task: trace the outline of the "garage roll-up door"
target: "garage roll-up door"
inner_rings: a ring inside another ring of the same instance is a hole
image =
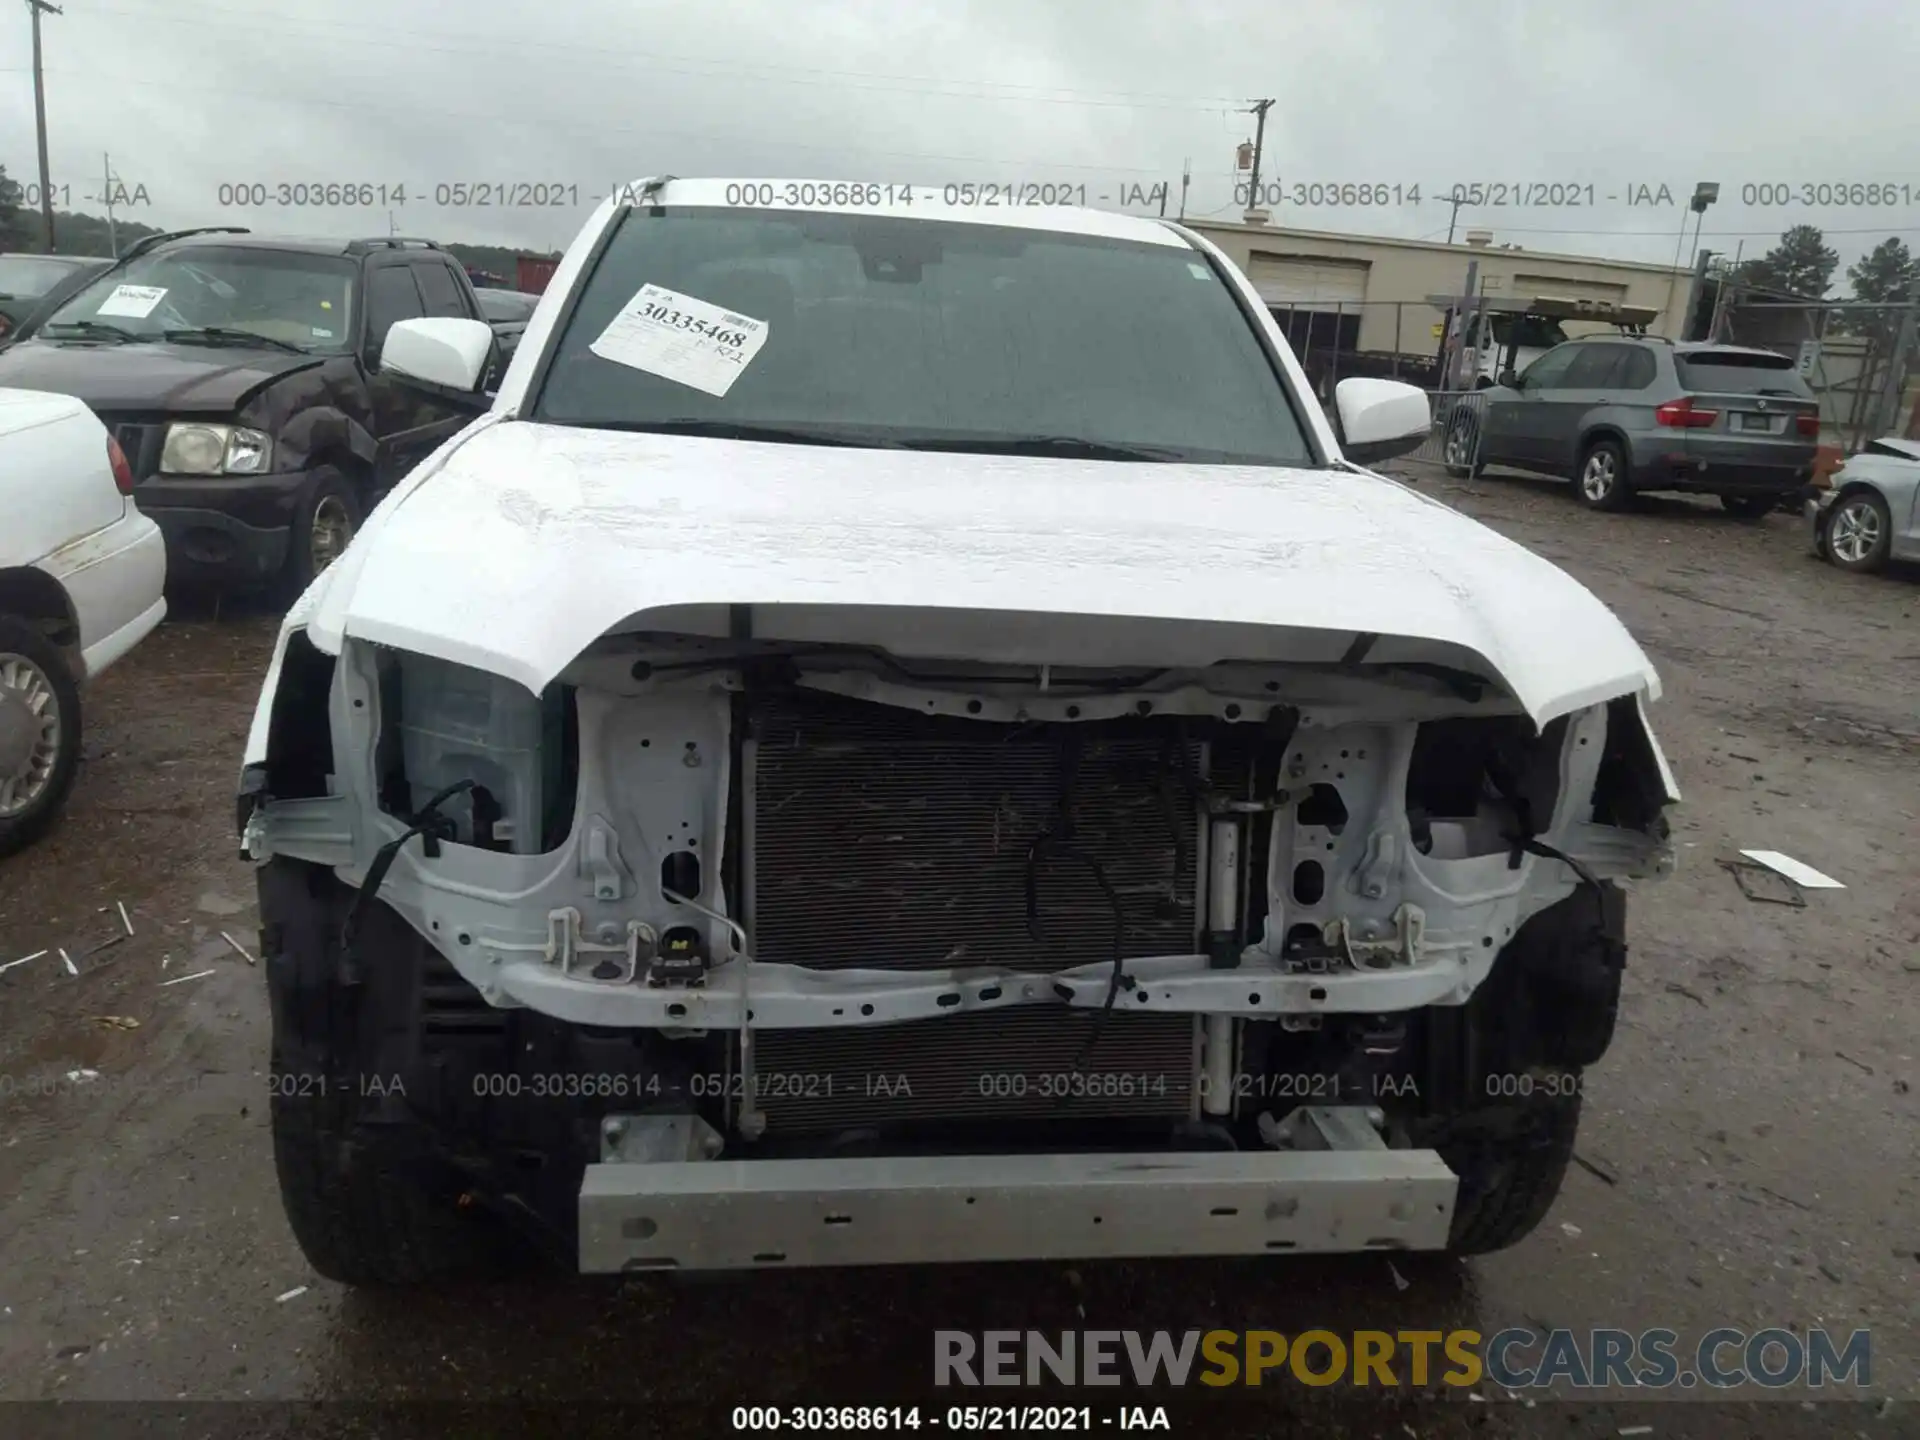
[[[1369,262],[1344,260],[1327,257],[1282,256],[1255,253],[1250,258],[1247,274],[1264,302],[1271,307],[1331,311],[1342,305],[1352,308],[1365,300]]]

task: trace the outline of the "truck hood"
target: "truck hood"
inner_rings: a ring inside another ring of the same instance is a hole
[[[321,364],[322,357],[236,347],[155,343],[100,344],[35,338],[0,353],[0,386],[76,395],[98,412],[155,411],[174,413],[232,414],[256,389],[284,375]]]
[[[1357,636],[1377,636],[1370,659],[1476,656],[1538,723],[1619,694],[1658,695],[1658,680],[1643,651],[1595,595],[1553,565],[1453,510],[1385,477],[1352,471],[1109,462],[799,446],[587,430],[486,417],[458,437],[379,506],[349,550],[290,615],[327,651],[352,637],[491,670],[539,691],[598,637],[618,627],[649,628],[646,612],[720,605],[911,611],[933,622],[957,612],[993,612],[1007,638],[1053,616],[1102,635],[1189,636],[1197,652],[1178,663],[1286,656],[1251,641],[1284,633],[1310,645],[1298,658],[1338,658]],[[1079,650],[1052,659],[1087,663]]]

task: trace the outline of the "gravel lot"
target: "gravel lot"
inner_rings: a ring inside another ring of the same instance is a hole
[[[1623,1023],[1613,1051],[1589,1079],[1582,1157],[1548,1223],[1520,1248],[1471,1264],[1400,1259],[1401,1292],[1385,1259],[781,1274],[716,1285],[556,1280],[429,1297],[354,1296],[310,1274],[282,1220],[266,1128],[264,979],[219,934],[258,950],[250,870],[236,859],[232,799],[238,756],[276,623],[267,612],[184,610],[89,696],[87,755],[67,821],[47,843],[0,866],[0,961],[58,945],[75,956],[76,979],[53,957],[0,975],[0,1399],[147,1402],[130,1407],[19,1406],[17,1433],[85,1434],[179,1423],[199,1434],[488,1433],[567,1401],[630,1402],[641,1409],[570,1412],[569,1431],[720,1435],[731,1404],[877,1401],[925,1386],[935,1328],[1445,1328],[1520,1325],[1873,1329],[1872,1399],[1863,1406],[1796,1392],[1738,1412],[1690,1391],[1656,1403],[1461,1395],[1337,1396],[1288,1382],[1240,1396],[1179,1396],[1178,1433],[1412,1435],[1611,1435],[1639,1424],[1673,1435],[1920,1435],[1920,1161],[1916,1161],[1916,1019],[1920,1017],[1920,705],[1920,581],[1912,573],[1853,579],[1811,560],[1797,519],[1741,524],[1711,505],[1659,500],[1619,517],[1581,511],[1561,484],[1495,474],[1466,487],[1414,465],[1422,488],[1557,560],[1616,608],[1656,661],[1667,688],[1654,720],[1682,785],[1679,876],[1635,899]],[[1847,882],[1798,908],[1749,902],[1717,862],[1743,847],[1780,848]],[[510,1402],[532,1410],[294,1408],[309,1400]],[[30,1095],[27,1081],[86,1067],[101,1077],[82,1089]],[[83,957],[119,930],[118,902],[132,915],[134,938]]]

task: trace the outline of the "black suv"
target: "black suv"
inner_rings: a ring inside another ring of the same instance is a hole
[[[1484,465],[1514,466],[1569,477],[1581,502],[1598,509],[1622,509],[1638,491],[1713,493],[1735,515],[1755,519],[1786,503],[1795,507],[1809,491],[1820,431],[1820,405],[1789,357],[1768,350],[1623,336],[1568,341],[1544,353],[1521,376],[1502,375],[1502,383],[1456,405],[1448,421],[1445,461],[1455,475],[1475,474]]]
[[[63,392],[83,399],[99,416],[134,467],[136,502],[166,534],[170,580],[274,586],[293,596],[341,553],[370,506],[399,478],[471,418],[475,407],[381,374],[378,354],[391,324],[423,315],[483,319],[465,270],[451,254],[429,241],[386,237],[353,241],[270,238],[223,228],[145,237],[122,260],[50,314],[0,357],[0,386]]]

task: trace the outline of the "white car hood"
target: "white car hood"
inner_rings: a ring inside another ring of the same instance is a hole
[[[647,610],[702,605],[898,607],[1232,624],[1372,635],[1459,647],[1485,661],[1538,723],[1619,694],[1658,694],[1658,679],[1641,649],[1600,600],[1554,565],[1449,508],[1383,477],[1343,471],[1121,463],[767,444],[554,427],[497,418],[474,425],[382,504],[352,546],[289,618],[329,652],[349,636],[487,669],[539,691],[600,635]]]

